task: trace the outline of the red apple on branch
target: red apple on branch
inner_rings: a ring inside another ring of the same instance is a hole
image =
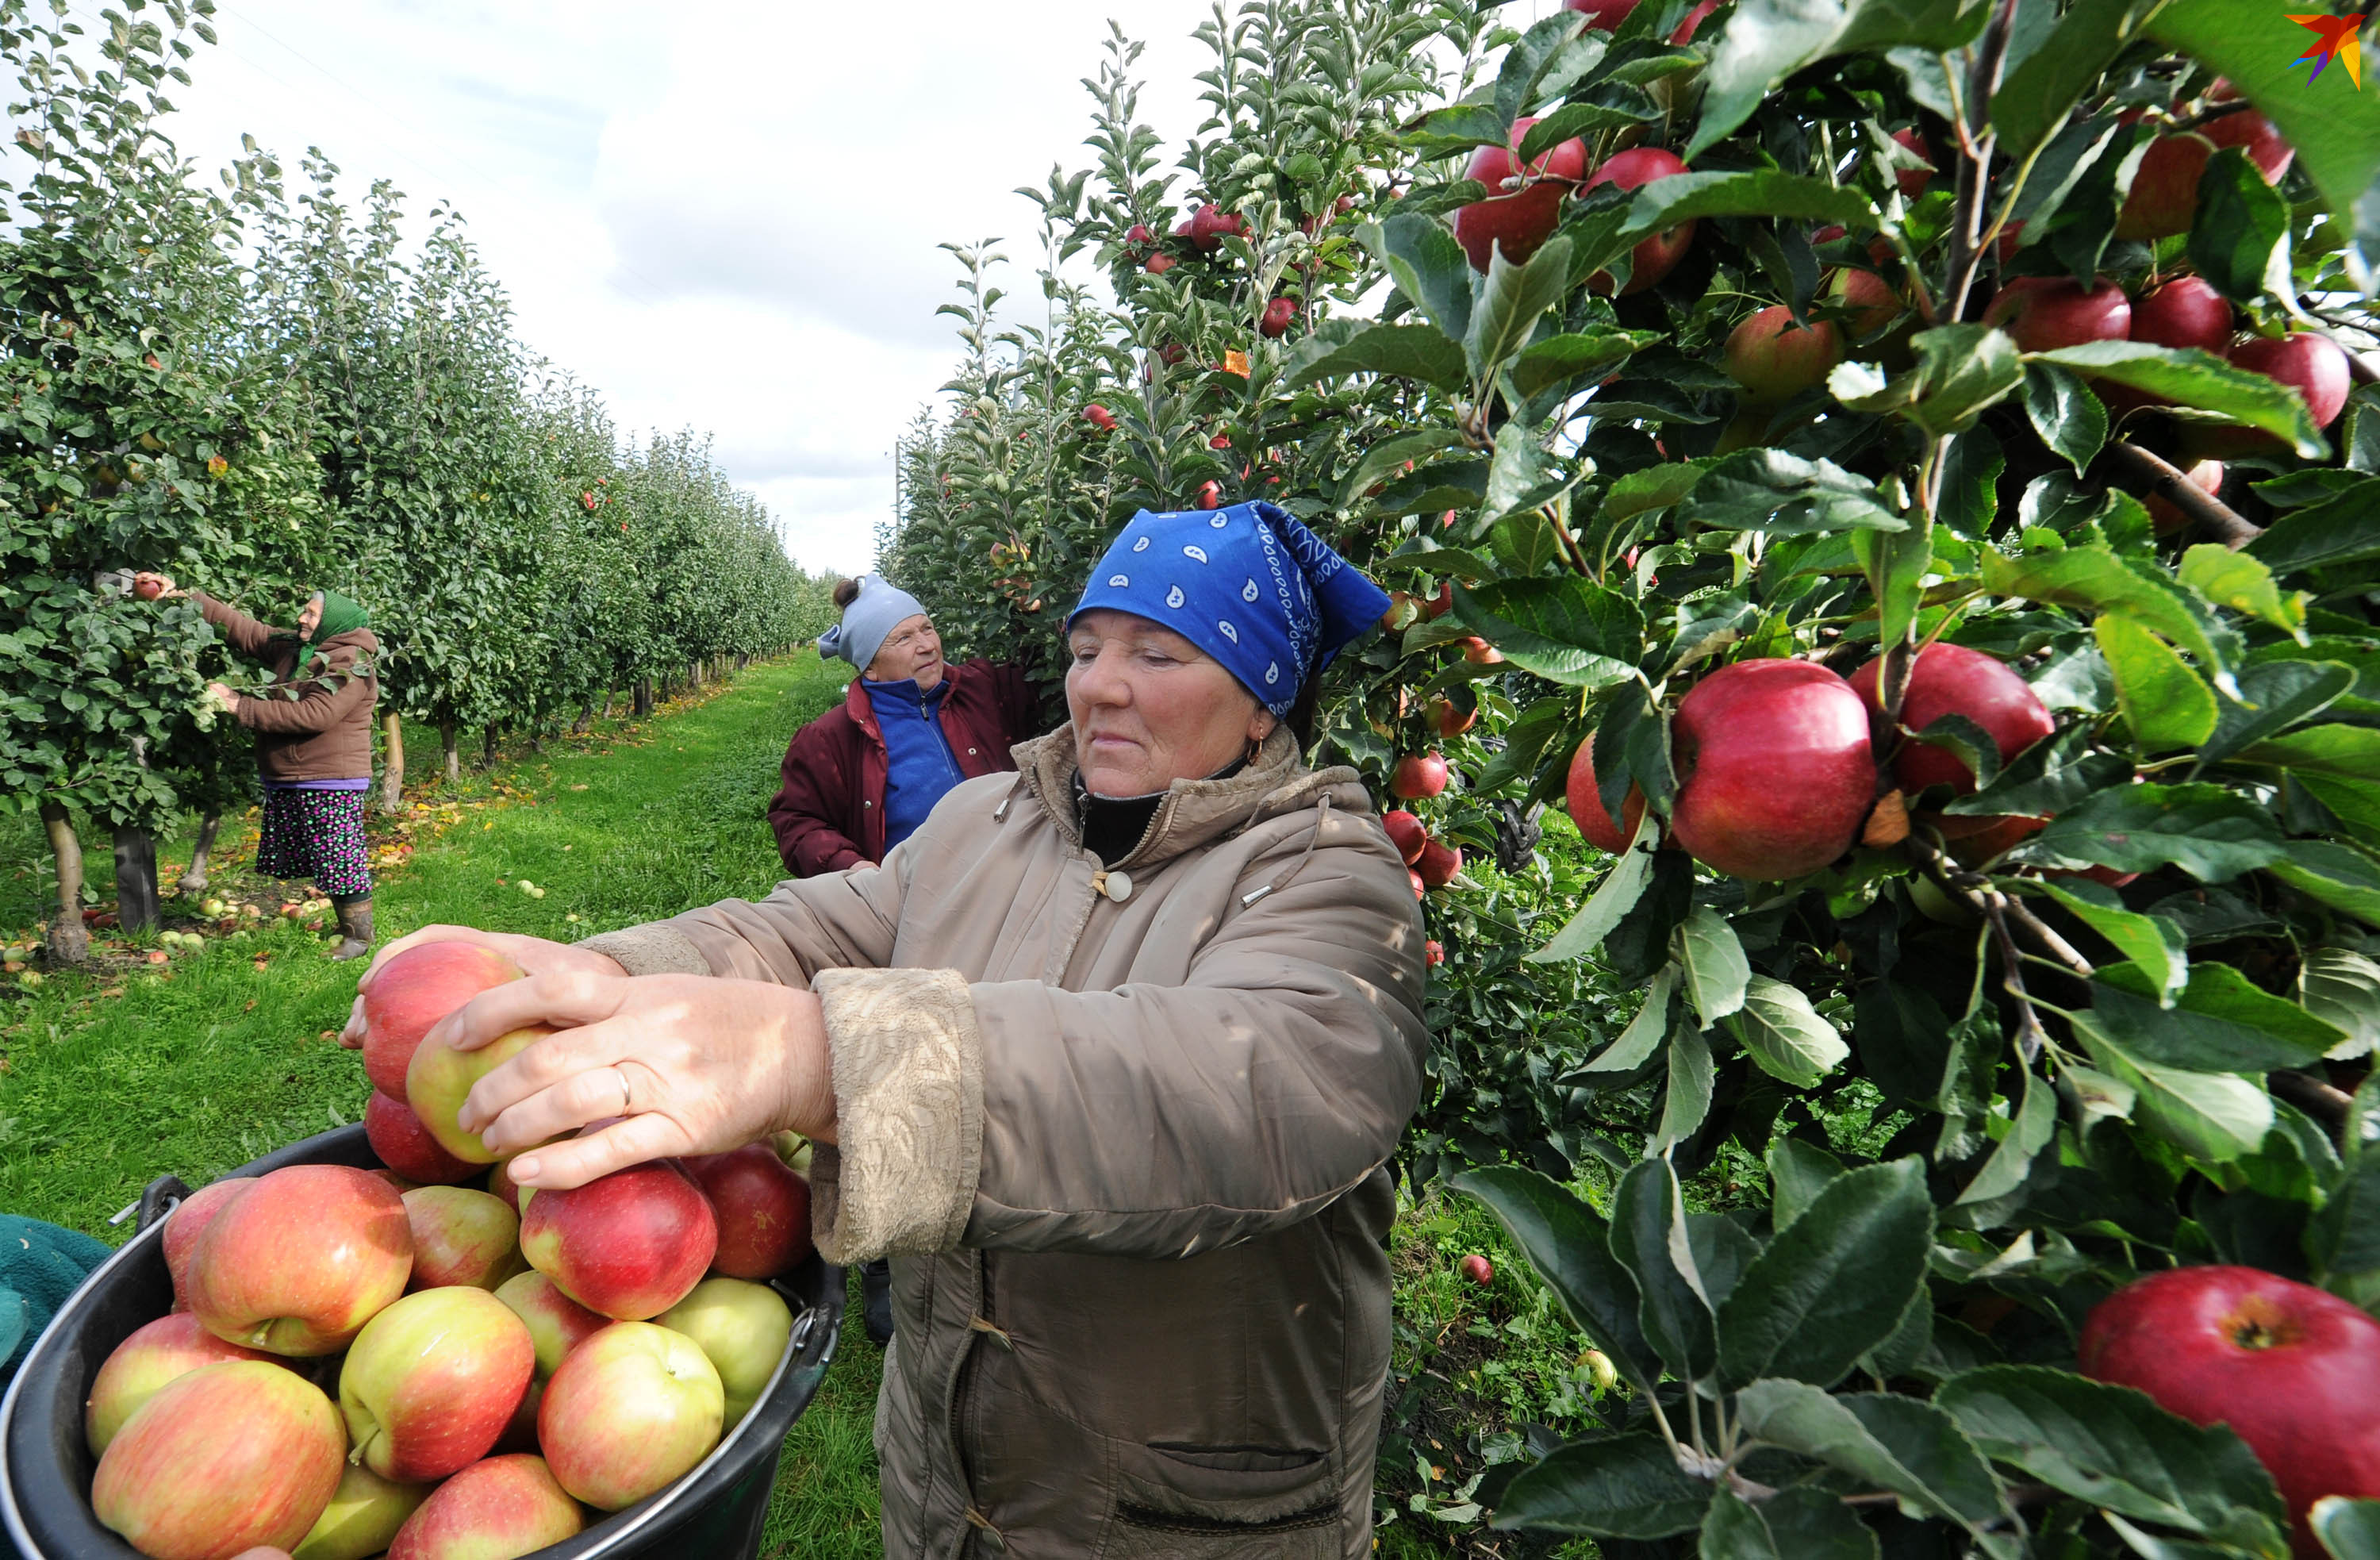
[[[1426,842],[1413,869],[1426,888],[1440,888],[1450,883],[1461,871],[1463,856],[1460,850],[1434,838]]]
[[[2232,339],[2233,317],[2230,303],[2204,280],[2194,274],[2172,278],[2131,301],[2129,329],[2130,340],[2173,348],[2196,348],[2221,355]]]
[[[2297,392],[2306,404],[2316,426],[2327,428],[2340,416],[2351,388],[2351,375],[2345,351],[2326,337],[2308,332],[2293,332],[2277,338],[2249,336],[2231,347],[2228,357],[2235,366],[2263,374]]]
[[[2087,289],[2067,277],[2018,277],[2004,285],[1985,311],[1983,323],[2004,328],[2022,352],[2044,352],[2096,341],[2127,339],[2131,323],[2131,304],[2119,286],[2103,279]]]
[[[261,1543],[286,1549],[302,1540],[330,1501],[340,1481],[345,1442],[336,1412],[320,1389],[279,1364],[236,1359],[201,1367],[163,1385],[124,1423],[99,1461],[90,1494],[96,1518],[152,1560],[213,1560]]]
[[[1619,296],[1633,295],[1652,287],[1670,274],[1691,248],[1696,226],[1691,218],[1678,226],[1654,234],[1636,244],[1630,253],[1631,276],[1619,289]],[[1585,191],[1609,183],[1632,191],[1648,183],[1688,171],[1683,162],[1671,152],[1659,148],[1639,147],[1621,152],[1605,161],[1585,181]],[[1588,283],[1590,292],[1605,295],[1612,293],[1612,275],[1599,271]]]
[[[485,1560],[492,1555],[529,1555],[579,1534],[586,1524],[579,1505],[554,1479],[544,1459],[533,1455],[515,1454],[491,1457],[472,1465],[438,1487],[397,1532],[385,1560]]]
[[[87,1441],[94,1456],[102,1455],[130,1416],[164,1384],[205,1365],[242,1359],[278,1362],[276,1357],[218,1338],[188,1313],[173,1313],[138,1328],[111,1352],[91,1382],[84,1420]]]
[[[1447,787],[1449,774],[1448,765],[1440,754],[1431,752],[1406,755],[1400,759],[1391,773],[1390,786],[1390,792],[1404,800],[1422,799],[1439,795]]]
[[[2188,232],[2194,219],[2200,180],[2216,151],[2229,146],[2242,147],[2267,184],[2276,184],[2290,164],[2294,152],[2269,120],[2252,109],[2228,113],[2187,131],[2158,136],[2143,153],[2116,223],[2115,236],[2123,239],[2150,240]],[[2236,100],[2236,93],[2221,84],[2208,98],[2214,104]],[[2129,123],[2141,116],[2135,113],[2121,116]]]
[[[1775,405],[1823,384],[1831,369],[1843,359],[1841,334],[1832,321],[1815,321],[1807,325],[1795,325],[1791,309],[1781,304],[1761,309],[1736,326],[1726,340],[1725,369],[1742,389],[1745,400],[1756,405]]]
[[[354,1458],[385,1478],[408,1483],[445,1478],[487,1455],[504,1431],[532,1378],[535,1350],[526,1325],[509,1306],[484,1289],[450,1286],[407,1295],[372,1318],[354,1341],[341,1371],[338,1394]]]
[[[1913,201],[1923,194],[1934,176],[1935,168],[1898,168],[1894,174],[1895,181],[1904,199]],[[1892,132],[1891,139],[1905,150],[1930,165],[1936,161],[1927,139],[1913,127]]]
[[[605,1328],[572,1351],[547,1384],[540,1412],[539,1436],[556,1481],[576,1498],[605,1511],[619,1510],[670,1484],[695,1467],[718,1443],[723,1429],[724,1392],[717,1371],[692,1339],[648,1322],[620,1322]]]
[[[2140,1389],[2170,1411],[2201,1425],[2227,1422],[2271,1472],[2295,1523],[2296,1554],[2314,1560],[2327,1553],[2304,1526],[2307,1508],[2322,1496],[2380,1497],[2380,1322],[2346,1299],[2270,1273],[2244,1266],[2181,1267],[2154,1274],[2119,1290],[2092,1311],[2078,1341],[2079,1368],[2088,1377]]]
[[[1582,836],[1603,850],[1616,855],[1624,850],[1633,838],[1645,810],[1645,798],[1640,787],[1632,783],[1622,801],[1621,818],[1615,822],[1601,799],[1592,755],[1592,736],[1580,743],[1567,775],[1565,791],[1569,811]]]
[[[487,947],[456,940],[420,944],[388,959],[362,981],[361,993],[366,1030],[362,1051],[366,1073],[377,1090],[398,1099],[406,1095],[407,1066],[425,1031],[480,992],[522,978],[525,972],[507,957]]]
[[[1382,823],[1392,844],[1407,865],[1411,866],[1417,859],[1428,838],[1427,828],[1416,815],[1400,808],[1382,814]]]
[[[1583,140],[1573,138],[1547,150],[1524,170],[1516,152],[1536,118],[1524,117],[1514,120],[1507,145],[1476,148],[1463,175],[1486,186],[1487,198],[1458,209],[1453,222],[1453,234],[1475,270],[1488,273],[1492,253],[1500,250],[1508,264],[1523,264],[1557,228],[1562,200],[1585,175],[1586,148]]]
[[[1672,753],[1679,786],[1670,819],[1671,837],[1697,859],[1730,875],[1766,882],[1802,876],[1827,865],[1850,849],[1875,801],[1876,771],[1864,703],[1843,679],[1821,666],[1797,660],[1766,659],[1737,663],[1705,676],[1682,701],[1672,720]]]
[[[1960,715],[1974,723],[1992,739],[2003,765],[2056,729],[2053,718],[2024,679],[1997,658],[1959,645],[1938,641],[1925,648],[1914,662],[1901,708],[1900,725],[1917,732],[1945,715]],[[1881,659],[1867,662],[1849,678],[1875,725],[1871,738],[1879,752],[1900,746],[1892,761],[1897,786],[1911,798],[1930,786],[1945,785],[1961,796],[1975,790],[1975,775],[1952,750],[1912,739],[1902,742],[1885,721],[1878,702]]]
[[[1615,30],[1637,6],[1639,0],[1566,0],[1566,8],[1585,14],[1585,27],[1592,30]],[[1717,10],[1720,0],[1700,0],[1679,27],[1672,30],[1670,42],[1679,47],[1691,42],[1701,22]]]
[[[642,1321],[666,1310],[694,1287],[710,1266],[718,1245],[717,1221],[708,1199],[684,1173],[667,1163],[648,1163],[613,1173],[574,1189],[540,1191],[530,1200],[522,1218],[521,1247],[532,1268],[551,1278],[563,1292],[596,1312],[618,1320]]]
[[[810,1189],[807,1181],[785,1165],[771,1145],[763,1141],[727,1153],[690,1157],[682,1162],[686,1174],[709,1200],[718,1225],[718,1248],[710,1264],[713,1271],[736,1279],[761,1280],[788,1274],[809,1257],[812,1248],[809,1222]]]
[[[1277,338],[1286,335],[1300,310],[1297,301],[1286,297],[1276,297],[1269,301],[1263,312],[1259,324],[1260,334],[1269,338]]]
[[[188,1274],[191,1310],[217,1337],[281,1355],[318,1358],[345,1347],[369,1320],[402,1294],[413,1260],[412,1239],[405,1206],[394,1188],[360,1169],[317,1164],[276,1169],[224,1207],[207,1225],[191,1255]]]
[[[1829,305],[1852,311],[1844,321],[1854,339],[1864,340],[1891,323],[1908,310],[1904,299],[1881,276],[1874,273],[1847,266],[1836,272],[1825,299]]]
[[[2192,522],[2173,501],[2153,493],[2144,500],[2144,506],[2152,519],[2155,534],[2161,536],[2175,535],[2186,530]],[[2212,496],[2218,494],[2224,481],[2226,469],[2222,461],[2209,458],[2195,461],[2182,474],[2192,486]]]

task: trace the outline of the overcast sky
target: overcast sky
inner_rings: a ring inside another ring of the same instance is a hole
[[[1143,114],[1175,147],[1199,119],[1192,75],[1208,58],[1188,35],[1208,12],[1201,0],[912,0],[899,6],[721,0],[218,0],[219,46],[199,52],[174,132],[185,152],[212,168],[237,154],[243,130],[280,155],[293,176],[305,147],[318,145],[354,179],[394,178],[418,215],[441,198],[458,206],[517,309],[519,334],[536,350],[600,389],[625,432],[690,425],[714,433],[722,465],[777,512],[803,565],[854,571],[870,559],[874,527],[890,511],[892,442],[956,362],[952,319],[935,316],[956,269],[938,242],[994,235],[1009,239],[1012,287],[1029,283],[1034,211],[1013,189],[1044,183],[1053,162],[1087,167],[1088,95],[1111,16],[1145,42]]]

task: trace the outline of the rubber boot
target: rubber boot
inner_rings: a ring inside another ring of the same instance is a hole
[[[889,1343],[894,1333],[893,1314],[890,1302],[889,1260],[880,1258],[861,1265],[861,1282],[865,1329],[869,1338],[880,1346]]]
[[[346,961],[369,953],[373,940],[372,902],[369,896],[340,903],[337,907],[338,922],[344,935],[343,940],[332,956],[334,961]]]

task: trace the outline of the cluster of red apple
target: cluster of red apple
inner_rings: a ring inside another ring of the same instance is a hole
[[[376,1082],[366,1127],[386,1170],[310,1164],[210,1184],[177,1206],[161,1234],[175,1310],[127,1337],[94,1377],[86,1413],[97,1518],[152,1560],[215,1560],[262,1544],[314,1560],[505,1560],[565,1540],[586,1526],[586,1509],[619,1511],[686,1477],[759,1399],[792,1336],[792,1311],[766,1282],[808,1258],[808,1183],[771,1143],[688,1161],[644,1164],[564,1192],[516,1188],[485,1147],[453,1125],[463,1092],[492,1063],[421,1041],[424,1031],[470,995],[523,973],[490,950],[447,942],[408,950],[374,973],[366,993],[366,1065]],[[430,1130],[415,1107],[432,1102],[443,1131]],[[407,1099],[380,1087],[393,1075]]]
[[[1934,786],[1964,795],[1975,789],[1974,775],[1951,750],[1899,737],[1878,709],[1879,664],[1872,660],[1846,679],[1822,665],[1793,659],[1758,659],[1732,664],[1703,678],[1678,704],[1670,731],[1677,786],[1669,825],[1670,841],[1719,872],[1770,882],[1814,872],[1844,854],[1859,839],[1878,799],[1878,752],[1890,755],[1892,788],[1912,798]],[[2051,715],[2021,676],[1992,656],[1939,641],[1915,658],[1899,723],[1913,732],[1949,713],[1966,717],[1992,738],[2003,764],[2054,730]],[[1573,757],[1566,786],[1570,812],[1583,836],[1616,854],[1633,838],[1645,809],[1643,791],[1632,785],[1615,822],[1598,793],[1590,737]],[[2004,850],[2047,822],[2039,818],[1942,819],[1949,825],[1979,827],[1973,839]]]
[[[1196,254],[1209,255],[1219,250],[1225,235],[1245,237],[1247,229],[1246,218],[1236,213],[1223,213],[1216,203],[1205,202],[1172,230],[1172,237],[1183,241],[1181,246]],[[1126,254],[1141,259],[1145,269],[1152,274],[1161,274],[1179,263],[1179,254],[1162,247],[1155,233],[1145,224],[1134,224],[1125,234]]]

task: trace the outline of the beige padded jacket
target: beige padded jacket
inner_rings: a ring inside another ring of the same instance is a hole
[[[1390,1352],[1390,1156],[1417,1100],[1425,1051],[1423,929],[1406,872],[1352,770],[1306,771],[1284,732],[1234,777],[1174,784],[1136,847],[1111,871],[1081,846],[1072,803],[1073,737],[1064,729],[1014,750],[1020,771],[963,783],[881,866],[783,884],[760,903],[734,901],[589,941],[636,974],[685,971],[811,985],[823,1001],[839,1114],[840,1149],[820,1148],[813,1168],[816,1235],[830,1259],[850,1263],[891,1252],[898,1334],[884,1373],[876,1425],[887,1555],[1349,1560],[1369,1554],[1373,1463]]]

